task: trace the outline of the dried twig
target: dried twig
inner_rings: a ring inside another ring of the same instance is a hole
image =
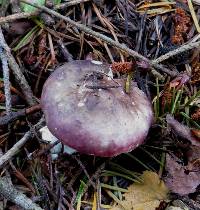
[[[29,115],[38,111],[41,109],[40,104],[36,104],[38,105],[35,105],[31,107],[24,109],[21,110],[16,112],[12,112],[8,115],[0,117],[0,126],[6,125],[11,122],[15,121],[15,120],[20,118],[21,117],[25,117],[23,116]]]
[[[56,9],[64,9],[70,6],[72,6],[82,3],[90,1],[91,0],[73,0],[69,1],[65,3],[59,4],[54,7]]]
[[[1,29],[0,32],[0,45],[5,51],[8,61],[9,65],[12,70],[16,80],[20,86],[23,93],[28,104],[30,105],[34,105],[36,102],[33,95],[32,91],[20,69],[19,65],[18,65],[10,51],[10,49],[5,40]]]
[[[38,154],[33,155],[33,158],[35,158],[43,155],[48,152],[55,146],[60,143],[60,140],[56,140],[58,141],[53,142],[55,143],[49,144],[44,148],[37,153]]]
[[[15,14],[9,15],[5,17],[0,17],[0,25],[4,24],[5,23],[15,21],[19,19],[29,18],[35,16],[39,14],[39,12],[37,11],[35,12],[30,12],[32,13],[28,12],[17,13]]]
[[[2,156],[0,158],[0,168],[2,167],[4,163],[11,159],[13,156],[17,154],[17,153],[21,148],[29,139],[33,137],[33,132],[31,131],[27,131],[29,132],[26,132],[24,136],[10,149]],[[36,128],[40,126],[43,121],[43,117],[35,126]]]
[[[65,60],[69,62],[73,61],[73,57],[63,43],[60,39],[56,42],[58,43],[58,47],[59,47],[63,56]]]
[[[185,206],[190,207],[186,209],[198,210],[200,209],[200,205],[199,202],[197,202],[189,197],[188,195],[182,196],[178,194],[174,194],[172,195],[174,199],[178,199],[177,200],[172,202],[176,203],[174,202],[178,201],[179,202],[180,200],[181,204],[183,202]]]
[[[86,26],[82,24],[80,24],[76,22],[65,16],[61,15],[61,14],[50,9],[44,6],[39,6],[38,4],[30,2],[30,1],[25,0],[21,0],[21,2],[23,2],[38,8],[61,19],[62,19],[74,26],[88,34],[94,37],[99,38],[104,41],[111,45],[116,47],[122,50],[127,52],[134,57],[138,58],[139,59],[143,60],[147,62],[150,62],[147,58],[136,52],[137,51],[132,50],[125,45],[126,44],[121,44],[106,36],[100,33],[94,31]]]
[[[134,57],[144,61],[154,67],[168,74],[173,77],[177,75],[177,73],[172,71],[171,71],[163,66],[155,62],[152,65],[152,62],[148,59],[137,52],[129,48],[124,44],[122,44],[98,32],[93,31],[92,29],[82,24],[76,22],[67,17],[62,15],[59,13],[47,8],[48,7],[43,6],[39,6],[38,4],[30,2],[31,1],[25,0],[21,0],[21,2],[23,2],[33,6],[40,9],[41,10],[48,13],[49,14],[54,15],[54,16],[64,20],[70,24],[74,26],[88,34],[96,38],[98,38],[107,43],[125,52]]]
[[[167,123],[174,131],[177,135],[185,139],[189,140],[192,144],[193,145],[200,146],[200,144],[198,140],[194,137],[192,135],[190,128],[182,124],[176,120],[175,120],[173,116],[169,114],[167,114],[166,119]]]
[[[16,204],[22,208],[26,210],[41,210],[43,209],[36,204],[30,199],[25,195],[17,190],[15,188],[12,183],[10,179],[6,177],[2,177],[4,178],[0,178],[0,195],[1,195],[12,202]]]
[[[32,132],[31,131],[27,131],[29,132],[26,132],[24,136],[9,150],[2,156],[0,158],[0,168],[2,167],[4,163],[11,159],[20,149],[32,136]]]
[[[8,65],[7,57],[2,47],[0,45],[0,58],[2,62],[3,75],[4,83],[4,90],[6,101],[6,115],[8,116],[10,115],[12,106],[11,102],[11,98],[10,81],[10,77]],[[1,26],[0,28],[0,34],[1,32]]]
[[[96,189],[96,185],[95,184],[90,177],[85,167],[81,161],[80,159],[75,156],[73,156],[74,158],[77,162],[84,172],[88,179],[89,184],[93,186],[94,189]]]
[[[96,171],[90,178],[92,180],[98,180],[100,175],[105,168],[106,164],[106,162],[103,163],[98,167]],[[91,184],[90,181],[84,189],[83,194],[86,193]]]
[[[10,163],[9,161],[11,167],[13,171],[13,173],[17,179],[24,183],[31,191],[31,192],[35,194],[36,192],[33,186],[30,182],[24,175],[21,171],[16,168],[12,162],[11,160]]]
[[[194,42],[192,41],[188,43],[181,46],[174,50],[170,51],[167,53],[152,61],[152,64],[156,64],[164,61],[165,60],[169,59],[169,58],[189,50],[196,48],[200,46],[200,41]]]

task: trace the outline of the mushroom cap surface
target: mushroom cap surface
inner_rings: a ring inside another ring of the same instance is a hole
[[[81,153],[107,157],[111,156],[115,156],[122,153],[130,151],[142,144],[148,133],[149,128],[153,120],[153,114],[151,104],[144,93],[136,86],[131,85],[130,93],[126,94],[124,90],[125,84],[125,80],[114,80],[107,76],[103,72],[109,72],[109,65],[98,62],[88,61],[73,61],[65,64],[57,68],[46,81],[43,88],[41,99],[41,104],[46,120],[47,125],[52,134],[62,141],[62,143],[75,149]]]

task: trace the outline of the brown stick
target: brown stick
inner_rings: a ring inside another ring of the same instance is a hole
[[[196,48],[200,46],[200,41],[194,42],[193,43],[192,41],[188,43],[181,46],[174,50],[170,51],[167,53],[163,55],[152,61],[152,64],[156,64],[164,61],[165,60],[169,59],[169,58],[189,50]]]
[[[0,195],[1,195],[7,199],[21,207],[22,209],[29,210],[44,210],[36,204],[30,199],[25,195],[17,190],[15,188],[12,183],[10,179],[6,177],[1,177],[0,180]]]
[[[54,9],[64,9],[70,6],[72,6],[82,3],[90,1],[91,0],[72,0],[70,1],[65,3],[59,4],[54,7]]]
[[[54,16],[64,20],[70,24],[74,26],[88,34],[96,38],[98,38],[107,43],[125,52],[134,57],[144,61],[150,64],[150,66],[152,66],[159,69],[160,71],[164,72],[173,77],[174,77],[178,74],[177,73],[168,69],[157,63],[153,63],[148,59],[137,52],[129,48],[124,44],[122,44],[98,32],[93,31],[93,30],[86,26],[82,24],[76,22],[67,17],[60,14],[44,6],[39,6],[38,4],[30,2],[31,1],[25,0],[21,0],[21,2],[23,2],[40,9],[41,10],[48,13],[49,14],[54,15]]]
[[[2,167],[4,163],[11,159],[14,155],[16,155],[21,148],[29,139],[33,137],[33,132],[29,131],[27,131],[23,137],[10,149],[3,155],[0,158],[0,168]],[[43,118],[34,126],[37,128],[41,125],[44,119]]]
[[[40,110],[41,108],[40,104],[36,104],[38,105],[35,105],[31,107],[24,109],[21,110],[16,112],[11,112],[10,115],[7,115],[0,117],[0,126],[7,125],[7,124],[16,120],[20,118],[21,117],[25,117],[23,116],[29,115],[36,112]]]
[[[173,116],[169,114],[167,114],[166,119],[168,125],[174,130],[177,135],[185,139],[189,140],[192,144],[193,145],[200,146],[200,142],[194,137],[192,135],[190,128],[184,125],[176,120],[175,120]]]
[[[5,23],[15,21],[19,19],[29,18],[35,16],[39,14],[38,11],[36,12],[32,12],[30,13],[26,12],[18,13],[10,15],[4,17],[0,17],[0,25],[4,24]]]
[[[9,150],[3,155],[0,158],[0,168],[2,167],[4,163],[11,159],[20,149],[32,136],[32,132],[31,131],[27,131],[29,132],[26,132],[22,139],[21,139]]]
[[[8,62],[6,54],[3,48],[2,47],[1,45],[0,48],[0,57],[2,65],[3,72],[4,88],[5,95],[6,101],[6,114],[8,117],[11,113],[12,104],[11,103],[11,97],[10,80],[10,74],[8,66]],[[2,35],[2,30],[0,26],[0,32]]]
[[[36,102],[33,95],[32,91],[26,79],[21,71],[21,70],[15,59],[11,53],[11,51],[4,38],[2,31],[0,31],[0,45],[5,51],[5,53],[7,57],[9,65],[12,70],[16,80],[20,87],[24,95],[26,100],[29,105],[34,105]]]

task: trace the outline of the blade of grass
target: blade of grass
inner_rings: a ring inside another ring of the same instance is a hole
[[[118,188],[117,179],[114,175],[113,180],[113,184],[116,188],[117,186]],[[116,191],[117,195],[120,200],[122,200],[122,193],[120,191]]]
[[[79,210],[80,210],[81,206],[81,200],[84,190],[87,186],[82,180],[80,180],[81,184],[80,184],[79,188],[75,202],[75,205],[77,202],[77,205],[76,209]]]
[[[94,193],[92,206],[92,210],[97,210],[97,196],[95,191]]]
[[[186,115],[190,116],[190,113],[189,115],[190,111],[190,106],[185,106],[185,111]],[[185,118],[187,126],[191,125],[190,124],[189,122],[190,122],[188,118]],[[188,101],[188,97],[187,98],[186,96],[185,101]]]
[[[157,94],[156,107],[156,115],[157,117],[155,118],[158,118],[160,114],[160,101],[159,97],[160,95],[159,82],[158,78],[156,78],[156,88]]]
[[[183,93],[183,91],[184,93],[183,88],[181,88],[181,91],[178,102],[177,103],[177,109],[176,109],[178,113],[181,108],[181,104]]]
[[[156,171],[154,169],[149,167],[140,160],[133,155],[129,153],[126,153],[125,155],[136,161],[146,169],[150,171]]]
[[[199,22],[194,9],[193,5],[191,0],[187,0],[191,15],[193,19],[195,27],[196,27],[198,33],[200,33],[200,29]]]
[[[162,152],[161,159],[160,163],[161,161],[159,172],[159,176],[161,179],[162,176],[165,164],[166,153],[164,152]],[[166,148],[164,147],[163,147],[164,149]]]
[[[151,148],[165,152],[172,152],[169,150],[158,147],[149,145],[143,145],[143,147],[147,147]]]
[[[102,204],[99,206],[104,209],[111,209],[112,207],[113,206]],[[86,201],[82,201],[80,202],[84,204],[91,205],[92,207],[92,202]]]
[[[198,93],[196,93],[192,96],[190,98],[186,103],[184,106],[185,107],[190,105],[196,98],[200,96],[200,90],[198,91],[196,92]]]
[[[118,176],[126,179],[137,183],[141,183],[141,181],[138,181],[138,180],[131,177],[127,175],[117,172],[113,171],[106,170],[100,175],[103,176]]]
[[[119,200],[111,191],[107,190],[106,189],[107,194],[117,203],[125,210],[129,209],[122,203],[123,202]]]
[[[136,179],[140,181],[142,181],[142,179],[141,179],[139,174],[127,169],[123,167],[118,164],[111,162],[110,161],[110,165],[116,170],[122,173],[126,173],[126,174],[130,175]]]
[[[126,93],[130,93],[130,87],[132,75],[132,72],[129,72],[126,80],[125,87],[125,91]]]
[[[32,28],[19,42],[13,49],[13,51],[16,51],[20,49],[29,43],[35,34],[38,32],[39,28],[40,27],[36,26]]]
[[[100,184],[102,188],[104,188],[116,191],[124,192],[128,192],[128,190],[126,189],[114,186],[102,183]]]
[[[159,160],[153,155],[148,151],[145,149],[141,147],[139,148],[142,150],[147,154],[160,165],[162,165],[162,162]]]
[[[181,115],[187,119],[195,126],[199,129],[200,129],[200,125],[197,123],[192,119],[185,113],[184,112],[180,112]]]

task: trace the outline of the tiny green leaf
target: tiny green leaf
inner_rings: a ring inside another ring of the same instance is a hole
[[[61,3],[61,0],[54,0],[54,5],[57,5]]]
[[[22,10],[25,12],[29,12],[30,13],[35,11],[36,10],[38,9],[34,7],[25,3],[21,3],[20,5]],[[45,4],[45,0],[32,0],[32,3],[35,3],[41,6],[43,6]]]

